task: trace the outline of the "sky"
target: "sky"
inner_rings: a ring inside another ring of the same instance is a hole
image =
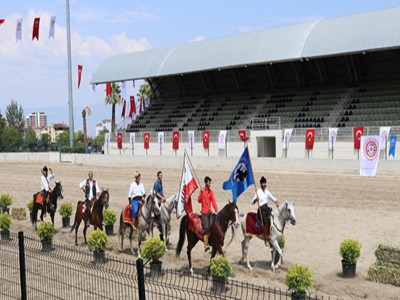
[[[354,14],[392,7],[400,6],[400,1],[380,0],[337,0],[333,1],[321,0],[282,0],[216,0],[191,1],[169,0],[120,0],[116,1],[96,0],[69,0],[71,33],[74,127],[75,131],[83,130],[81,112],[88,105],[93,113],[87,119],[88,134],[95,135],[95,124],[106,118],[111,119],[111,107],[104,104],[105,86],[97,86],[94,93],[89,82],[95,69],[106,59],[115,55],[229,36],[259,30]],[[14,99],[23,109],[26,116],[35,111],[44,111],[48,116],[48,123],[69,123],[66,11],[66,0],[0,0],[0,19],[6,19],[0,27],[0,109],[4,118],[7,105]],[[33,19],[40,16],[40,27],[39,40],[32,41]],[[50,17],[56,16],[55,38],[49,38]],[[136,96],[138,88],[142,82],[138,81],[135,85],[127,84],[127,94]],[[22,19],[22,40],[16,41],[16,24],[18,19]],[[77,64],[83,65],[81,87],[77,89]],[[121,107],[116,110],[117,124],[121,122]]]

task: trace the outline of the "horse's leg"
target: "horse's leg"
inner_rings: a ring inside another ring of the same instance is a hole
[[[120,246],[120,252],[124,251],[123,250],[123,245],[124,237],[126,229],[125,225],[126,224],[122,223],[120,225],[119,235],[120,233],[120,240],[121,238],[120,243],[121,241]]]
[[[133,247],[133,241],[132,243],[133,237],[133,231],[134,231],[132,226],[130,226],[130,231],[129,238],[130,244],[130,248],[132,255],[135,255]]]
[[[161,226],[162,230],[163,240],[166,246],[166,250],[168,251],[167,233],[167,227],[166,223],[163,222]]]
[[[187,254],[189,265],[189,270],[191,275],[193,276],[194,274],[192,267],[191,256],[191,252],[192,250],[199,240],[197,236],[193,233],[189,232],[191,231],[186,230],[187,237],[188,243],[187,250]]]
[[[84,227],[83,231],[84,239],[84,243],[87,244],[86,233],[88,227],[86,226],[86,222],[84,222],[84,224],[83,229]]]
[[[139,225],[138,234],[138,258],[141,258],[141,251],[140,253],[141,245],[141,238],[143,230]]]
[[[278,240],[276,239],[274,239],[271,243],[274,249],[273,254],[271,265],[271,266],[273,270],[274,271],[280,267],[282,258],[282,251],[278,243]],[[276,265],[275,263],[275,259],[276,251],[279,255],[279,259]]]
[[[244,260],[248,269],[249,268],[251,270],[253,269],[249,261],[248,255],[248,251],[250,240],[253,238],[251,237],[246,236],[241,243],[242,245],[242,257],[240,261],[241,264]]]

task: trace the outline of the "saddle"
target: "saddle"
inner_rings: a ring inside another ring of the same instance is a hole
[[[132,209],[132,205],[130,204],[126,204],[123,210],[123,219],[124,223],[128,223],[132,225],[135,228],[137,228],[139,223],[140,223],[140,218],[142,206],[142,204],[139,205],[138,215],[136,219],[133,218],[131,214]]]
[[[42,192],[38,192],[38,193],[33,194],[33,198],[36,204],[40,204],[41,206],[43,198]],[[50,194],[48,191],[46,199],[46,204],[49,204],[50,198]]]
[[[245,221],[246,219],[245,226],[245,232],[246,236],[255,236],[261,238],[259,239],[264,239],[264,235],[263,231],[265,231],[265,237],[266,235],[269,240],[272,227],[272,219],[270,222],[270,226],[265,225],[262,227],[257,226],[257,214],[252,212],[251,212],[246,215]]]
[[[190,216],[188,216],[188,228],[186,228],[196,234],[197,237],[201,240],[203,237],[202,228],[202,224],[201,219],[199,214],[193,214]]]
[[[90,210],[91,214],[94,206],[94,203],[97,199],[96,198],[92,198],[91,202],[90,203]],[[82,201],[81,204],[82,202],[82,213],[85,214],[86,210],[86,201]]]

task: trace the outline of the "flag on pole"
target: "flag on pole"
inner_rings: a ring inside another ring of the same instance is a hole
[[[107,97],[111,97],[112,93],[112,90],[111,83],[106,83],[106,95]]]
[[[193,193],[199,186],[193,176],[193,171],[188,161],[187,155],[185,151],[184,156],[182,174],[178,196],[177,200],[176,213],[177,218],[179,218],[184,210],[189,218],[193,221],[193,212],[191,200],[191,196]]]
[[[130,142],[131,150],[134,150],[135,148],[135,133],[130,133]]]
[[[218,142],[218,148],[221,149],[225,149],[226,140],[227,130],[220,130]]]
[[[56,17],[54,16],[52,17],[51,18],[50,22],[49,35],[49,40],[52,36],[54,40],[55,26]]]
[[[339,128],[329,128],[328,146],[328,149],[331,150],[332,150],[334,145],[336,142],[337,135],[338,129]]]
[[[18,19],[17,21],[16,32],[16,41],[21,40],[22,38],[22,21],[23,21],[22,19]]]
[[[164,141],[164,132],[158,132],[158,141],[159,149],[161,150],[163,149]]]
[[[240,130],[238,130],[239,138],[240,136],[241,141],[245,142],[248,141],[249,137],[246,136],[246,130],[244,129]]]
[[[39,40],[39,30],[40,22],[40,18],[35,18],[34,21],[33,26],[32,39],[33,41],[36,37],[36,39]]]
[[[237,198],[251,185],[254,184],[254,178],[251,165],[248,147],[246,147],[239,160],[232,172],[229,179],[223,183],[222,188],[225,190],[231,190],[232,194],[233,202],[236,202]]]
[[[172,147],[173,150],[178,150],[179,148],[179,131],[173,131]]]
[[[380,127],[380,150],[386,150],[386,145],[388,140],[389,134],[391,127]]]
[[[210,134],[209,130],[204,130],[203,133],[203,147],[204,149],[208,149],[209,147],[209,140]]]
[[[193,130],[189,130],[188,133],[189,143],[189,147],[192,151],[194,148],[194,139],[195,137],[194,132]]]
[[[311,150],[313,149],[315,137],[315,129],[313,128],[310,128],[306,129],[305,147],[306,150],[310,149]]]
[[[284,129],[284,135],[282,143],[282,148],[284,149],[288,149],[289,144],[293,130],[294,129]]]
[[[80,87],[81,80],[82,70],[83,66],[78,64],[78,90]]]
[[[391,135],[390,137],[390,141],[389,156],[392,155],[394,158],[395,156],[395,151],[396,147],[397,137],[396,135]]]
[[[150,145],[150,134],[149,132],[145,132],[144,135],[144,149],[149,149]]]
[[[361,137],[363,136],[364,128],[363,126],[358,126],[360,127],[354,127],[353,130],[354,148],[355,149],[360,149],[360,147]]]
[[[110,133],[105,133],[105,146],[108,148],[110,144]]]
[[[366,177],[376,176],[378,168],[379,156],[380,149],[379,148],[380,140],[380,136],[361,136],[361,140],[360,163],[360,176],[368,176]]]
[[[125,118],[126,104],[126,100],[123,100],[123,106],[121,114],[121,118]]]
[[[136,105],[135,101],[134,96],[130,96],[130,107],[129,118],[132,118],[134,113],[136,116]]]
[[[5,21],[5,19],[0,19],[0,25],[2,25]]]

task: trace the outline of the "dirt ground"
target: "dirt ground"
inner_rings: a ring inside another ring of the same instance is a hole
[[[275,274],[270,268],[270,253],[261,240],[253,239],[250,244],[249,257],[254,268],[251,272],[243,265],[238,264],[241,254],[242,232],[238,231],[234,241],[226,250],[226,256],[233,264],[233,275],[235,279],[257,284],[285,289],[284,279],[288,269],[294,263],[303,264],[309,267],[314,279],[312,293],[320,295],[343,299],[400,299],[400,289],[393,286],[371,282],[366,279],[368,269],[375,261],[374,252],[379,244],[400,245],[399,177],[389,177],[365,178],[355,175],[339,175],[271,172],[256,172],[257,182],[261,175],[267,176],[269,190],[281,201],[288,200],[295,201],[297,224],[285,228],[286,242],[283,267]],[[144,169],[137,165],[121,167],[84,166],[66,163],[46,164],[55,171],[56,179],[62,182],[64,193],[64,202],[71,202],[75,208],[78,201],[83,199],[83,194],[79,187],[79,182],[86,178],[89,170],[93,170],[95,178],[101,188],[108,188],[110,193],[110,208],[115,209],[118,215],[127,201],[127,196],[130,184],[133,180],[133,173],[138,169],[142,174],[142,181],[147,191],[151,188],[156,178],[156,172],[161,169],[164,175],[164,189],[167,196],[178,191],[182,166],[166,169],[156,166]],[[14,201],[11,207],[25,207],[34,192],[40,190],[40,170],[44,163],[2,163],[0,165],[0,193],[9,193]],[[346,237],[354,237],[362,243],[361,256],[357,264],[357,277],[353,279],[342,279],[341,274],[341,258],[339,254],[339,243]],[[231,170],[198,170],[194,167],[201,184],[205,175],[211,176],[213,189],[220,209],[231,197],[230,191],[223,191],[221,187],[223,181],[229,178]],[[175,246],[178,240],[179,222],[176,218],[174,210],[172,221],[171,248],[163,259],[164,265],[173,268],[183,268],[187,267],[186,242],[179,261],[175,260]],[[199,243],[192,253],[194,270],[202,270],[208,267],[210,255],[203,252],[203,245]],[[62,229],[61,218],[57,212],[56,217],[56,241],[73,245],[75,236],[66,229]],[[257,210],[249,203],[255,189],[251,186],[237,201],[241,213]],[[127,251],[128,243],[125,244],[124,251],[120,254],[118,237],[116,234],[109,239],[109,252],[114,255],[137,259]],[[17,221],[13,220],[11,231],[23,230],[26,234],[35,235],[29,221]],[[81,224],[78,239],[80,248],[84,249],[82,230]],[[199,212],[199,205],[193,202],[194,211]],[[118,228],[117,223],[114,229],[115,234]],[[197,191],[193,198],[197,199]]]

